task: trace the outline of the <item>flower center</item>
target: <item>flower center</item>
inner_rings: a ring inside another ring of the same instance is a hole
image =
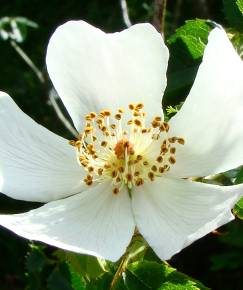
[[[125,154],[126,152],[129,156],[134,150],[133,149],[133,144],[132,144],[126,139],[120,139],[116,144],[114,148],[114,152],[118,159],[120,159],[124,160],[125,158]]]
[[[86,123],[84,130],[78,137],[77,140],[71,140],[70,144],[76,148],[78,162],[87,172],[84,182],[89,186],[95,183],[110,179],[113,186],[113,193],[116,194],[126,185],[130,191],[135,186],[139,186],[143,185],[145,181],[154,181],[155,177],[160,177],[166,172],[176,163],[176,149],[178,145],[184,145],[184,139],[176,136],[168,137],[169,127],[168,123],[164,122],[160,116],[155,116],[152,120],[149,126],[146,126],[145,120],[146,115],[143,111],[143,103],[137,104],[130,104],[129,107],[131,114],[131,118],[126,118],[124,110],[120,108],[113,116],[109,110],[104,110],[98,114],[91,112],[85,117]]]

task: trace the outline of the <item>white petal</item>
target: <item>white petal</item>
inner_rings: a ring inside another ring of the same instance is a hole
[[[38,209],[33,210],[27,213],[14,215],[4,215],[0,216],[0,224],[19,235],[31,240],[38,240],[54,246],[79,253],[88,254],[104,258],[115,262],[125,251],[134,231],[134,222],[131,209],[130,199],[126,191],[122,191],[115,196],[112,192],[111,186],[106,183],[91,188],[85,192],[62,200],[51,202]]]
[[[168,50],[164,43],[160,34],[149,24],[139,24],[134,26],[119,33],[107,34],[96,28],[82,21],[70,21],[58,28],[54,33],[49,42],[47,53],[47,66],[50,77],[63,102],[72,118],[77,130],[81,130],[81,124],[84,115],[92,111],[98,112],[104,109],[109,109],[122,107],[127,108],[128,104],[132,102],[136,103],[141,102],[145,102],[147,113],[162,114],[161,105],[161,100],[166,84],[166,74],[168,59]]]
[[[226,34],[223,30],[216,28],[210,33],[208,45],[205,50],[203,61],[199,68],[195,82],[182,108],[170,122],[171,130],[171,134],[181,136],[185,138],[185,145],[178,148],[177,155],[177,164],[171,168],[171,174],[182,177],[193,176],[203,176],[223,172],[243,164],[243,76],[243,63],[228,39]]]
[[[45,202],[67,196],[81,191],[83,187],[81,181],[83,173],[76,160],[75,152],[74,148],[69,145],[68,141],[54,134],[35,122],[20,110],[14,102],[7,94],[0,92],[0,187],[0,192],[16,199]]]
[[[132,203],[134,212],[135,220],[139,230],[157,254],[162,259],[168,259],[185,247],[215,229],[235,218],[231,213],[231,209],[243,193],[243,185],[227,187],[212,185],[184,180],[164,178],[161,178],[152,183],[147,183],[140,189],[135,190]]]

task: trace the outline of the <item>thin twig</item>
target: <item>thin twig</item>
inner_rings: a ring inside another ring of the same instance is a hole
[[[17,53],[25,62],[31,69],[35,74],[38,79],[43,86],[46,82],[42,72],[41,72],[29,57],[23,50],[15,41],[11,40],[10,43],[11,45]],[[49,99],[52,106],[58,117],[64,125],[69,131],[73,136],[77,136],[77,132],[66,118],[63,113],[55,99],[54,94],[53,96],[50,92],[49,97]]]
[[[78,133],[77,132],[66,118],[62,112],[56,100],[54,95],[51,93],[50,92],[49,97],[50,102],[58,117],[69,131],[70,131],[73,136],[77,136]]]
[[[137,229],[135,229],[133,237],[125,253],[121,259],[121,261],[117,270],[113,278],[110,286],[110,290],[114,289],[114,288],[120,277],[125,271],[128,264],[130,260],[135,258],[135,256],[136,256],[147,249],[148,248],[148,244],[146,243],[144,244],[136,250],[134,251],[133,245],[135,241],[140,235]],[[143,241],[144,243],[144,240]]]
[[[117,270],[113,278],[110,286],[110,290],[112,290],[120,277],[124,271],[127,265],[130,258],[129,252],[125,253]]]
[[[167,0],[154,0],[154,9],[153,24],[158,31],[164,36],[165,28],[165,22],[166,10]]]
[[[19,55],[32,70],[35,74],[41,83],[44,84],[45,82],[45,80],[42,73],[33,62],[28,56],[22,49],[15,41],[11,40],[10,43],[11,45]]]
[[[126,26],[128,27],[132,26],[132,25],[129,15],[128,8],[126,0],[120,0],[121,9],[122,13],[123,20]]]

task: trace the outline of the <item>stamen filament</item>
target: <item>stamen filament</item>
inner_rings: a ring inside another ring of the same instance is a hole
[[[109,110],[102,110],[98,115],[94,112],[89,113],[85,118],[85,127],[83,132],[79,135],[77,140],[72,140],[68,143],[76,148],[77,158],[79,163],[87,173],[84,181],[88,186],[110,179],[113,187],[112,194],[117,195],[126,185],[130,194],[134,186],[141,186],[146,182],[153,182],[156,178],[160,177],[166,172],[176,163],[176,157],[177,147],[185,144],[183,137],[169,136],[169,127],[168,123],[164,122],[161,116],[156,116],[152,119],[150,127],[145,127],[145,120],[146,114],[142,111],[144,106],[141,102],[137,104],[129,104],[129,108],[131,112],[131,118],[127,123],[125,130],[123,128],[123,119],[124,109],[120,108],[113,116],[115,122],[111,122],[112,114]],[[97,136],[103,136],[100,140]],[[130,127],[129,132],[126,127]]]

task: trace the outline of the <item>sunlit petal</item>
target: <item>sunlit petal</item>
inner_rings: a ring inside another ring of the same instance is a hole
[[[171,169],[171,174],[182,177],[193,176],[205,176],[211,174],[223,172],[236,167],[243,163],[243,71],[243,63],[237,54],[224,31],[217,28],[210,33],[208,45],[205,50],[203,61],[199,68],[194,84],[182,108],[170,122],[171,130],[171,134],[182,135],[185,140],[185,146],[178,147],[177,156],[177,164]]]
[[[80,130],[82,125],[83,116],[91,111],[99,112],[101,110],[123,107],[127,108],[128,104],[132,102],[136,103],[141,102],[145,103],[149,114],[152,113],[162,114],[161,107],[161,101],[166,84],[166,74],[168,59],[168,51],[164,43],[160,34],[149,24],[139,24],[134,26],[119,33],[107,34],[96,28],[82,21],[70,21],[58,28],[51,38],[48,46],[47,57],[47,68],[52,81],[66,107],[69,112],[77,129]]]
[[[109,184],[105,182],[83,193],[57,201],[51,202],[39,208],[23,214],[13,215],[4,215],[0,216],[0,224],[14,232],[28,239],[41,241],[54,246],[79,253],[93,255],[113,261],[117,261],[124,252],[131,239],[134,229],[134,224],[129,197],[126,191],[121,192],[117,195],[112,194],[111,188]]]
[[[81,180],[83,175],[83,171],[79,166],[76,160],[76,155],[73,149],[68,143],[68,141],[54,134],[35,122],[20,110],[11,98],[6,94],[1,92],[0,97],[0,191],[9,196],[16,199],[45,202],[67,196],[81,191],[83,186]]]
[[[135,219],[139,230],[143,235],[150,245],[161,259],[168,259],[185,247],[215,229],[235,218],[231,213],[231,209],[243,193],[243,186],[219,186],[190,181],[165,178],[155,180],[153,184],[146,183],[143,187],[135,190],[133,197],[133,207]]]

